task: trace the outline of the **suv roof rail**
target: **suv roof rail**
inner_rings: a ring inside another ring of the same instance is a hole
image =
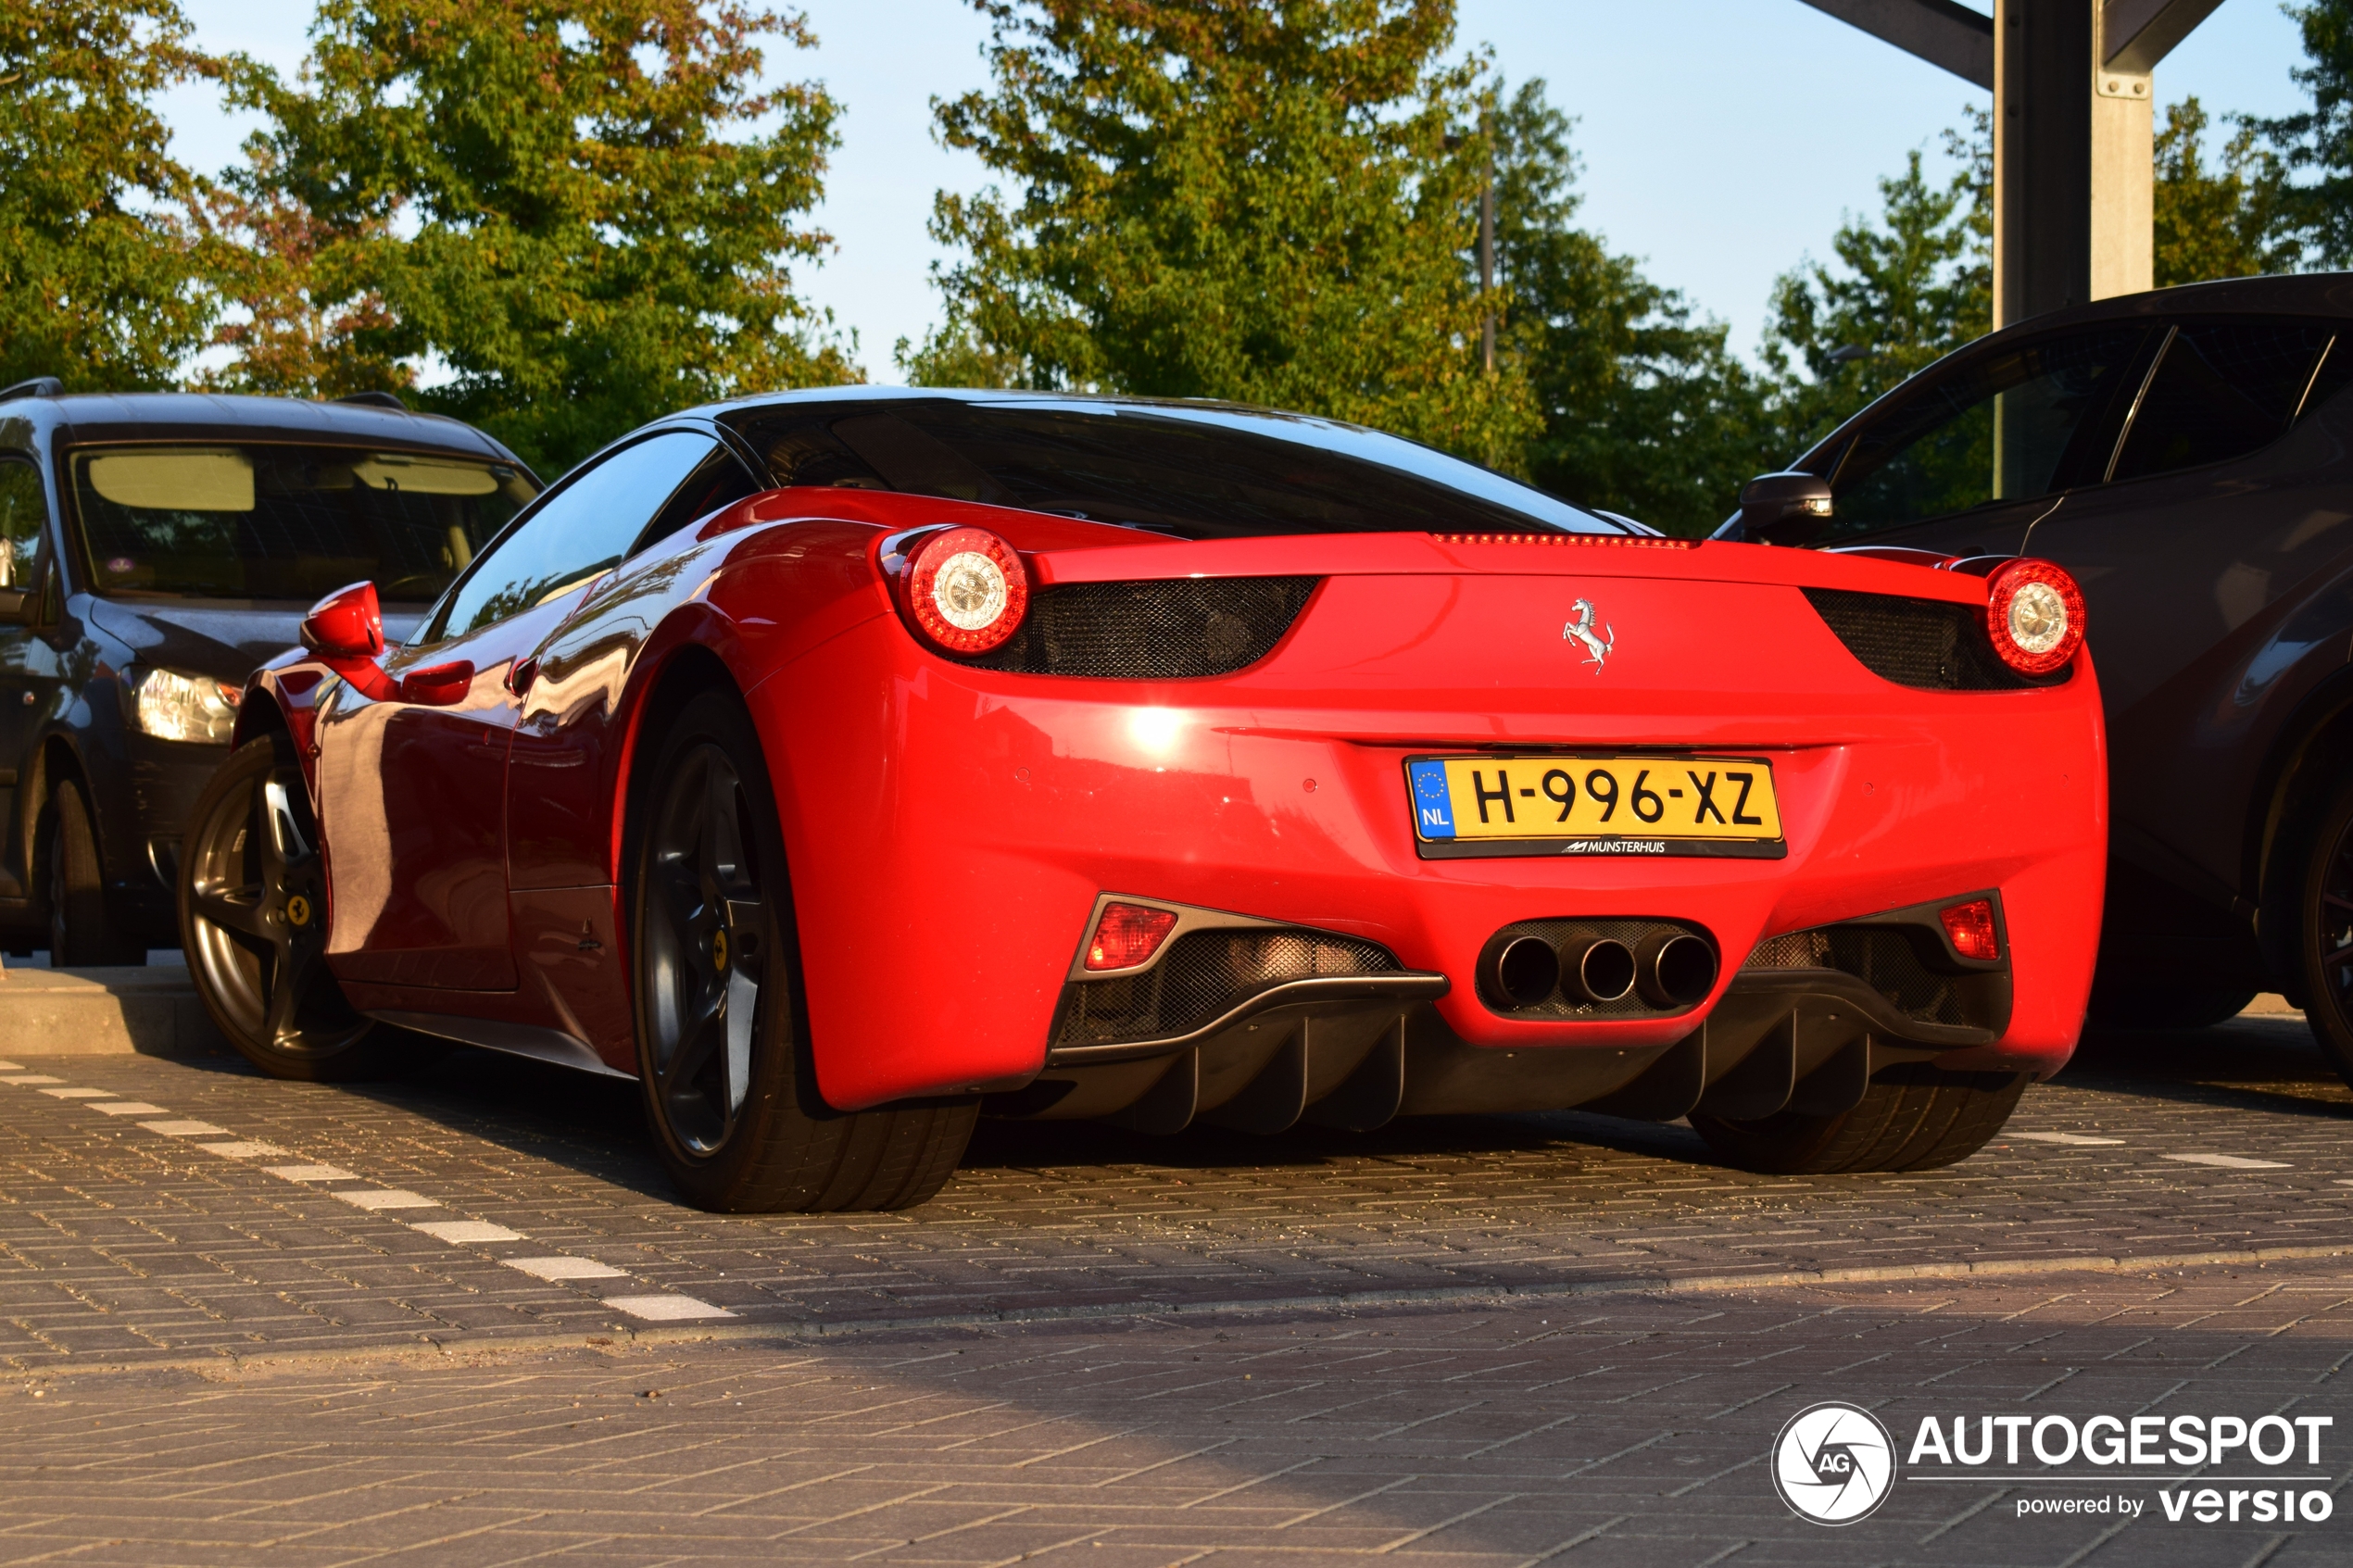
[[[402,399],[389,391],[371,390],[338,396],[330,401],[338,404],[384,408],[407,412],[409,408]]]
[[[63,383],[56,376],[39,376],[19,382],[0,389],[0,402],[24,397],[53,397],[62,395],[64,392]]]

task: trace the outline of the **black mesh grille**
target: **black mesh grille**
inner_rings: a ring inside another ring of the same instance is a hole
[[[2066,679],[2066,670],[2040,679],[2024,676],[2005,664],[1994,651],[1978,610],[1949,602],[1808,587],[1802,592],[1840,640],[1868,670],[1892,682],[1921,689],[1965,691],[2011,690],[2048,684]]]
[[[1266,656],[1296,620],[1319,580],[1313,577],[1199,579],[1060,584],[1038,591],[1021,630],[1001,648],[966,663],[1014,672],[1137,680],[1217,676],[1236,671]]]
[[[1357,976],[1401,972],[1393,955],[1376,944],[1296,928],[1292,929],[1195,931],[1178,938],[1161,965],[1139,975],[1076,983],[1066,986],[1054,1037],[1056,1047],[1179,1036],[1212,1021],[1260,991],[1281,983],[1322,976]]]
[[[1924,965],[1911,941],[1897,930],[1869,928],[1824,928],[1782,935],[1757,944],[1743,969],[1830,969],[1854,975],[1885,996],[1897,1010],[1921,1022],[1963,1026],[1976,1022],[1956,989],[1957,976],[1939,974]]]

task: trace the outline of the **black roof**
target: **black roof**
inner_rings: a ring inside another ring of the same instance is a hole
[[[523,466],[508,448],[474,427],[445,416],[379,406],[209,393],[172,392],[20,395],[0,403],[0,447],[95,444],[125,441],[233,439],[309,443],[321,442],[460,454]]]

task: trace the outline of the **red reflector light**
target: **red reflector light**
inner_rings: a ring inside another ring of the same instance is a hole
[[[1963,958],[1986,961],[1997,960],[2002,957],[1991,900],[1982,898],[1943,908],[1940,918],[1955,950]]]
[[[1999,566],[1988,578],[1987,630],[1997,655],[2015,670],[2031,676],[2047,675],[2065,666],[2082,643],[2085,619],[2083,596],[2074,579],[2064,569],[2046,561],[2020,558]]]
[[[1127,969],[1148,962],[1176,922],[1176,912],[1121,903],[1106,905],[1088,946],[1084,967],[1091,971]]]

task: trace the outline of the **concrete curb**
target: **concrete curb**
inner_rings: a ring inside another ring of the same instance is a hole
[[[18,968],[0,971],[0,1057],[145,1055],[181,1057],[226,1051],[231,1048],[207,1015],[183,965],[163,964],[64,971]]]
[[[377,1365],[460,1364],[473,1359],[584,1349],[650,1348],[708,1344],[798,1346],[901,1332],[940,1332],[1054,1323],[1504,1302],[1612,1295],[1695,1295],[1836,1285],[2087,1274],[2107,1275],[2353,1257],[2353,1243],[2106,1258],[2027,1259],[1708,1275],[1641,1277],[1396,1290],[1194,1302],[1139,1301],[830,1323],[804,1322],[639,1328],[617,1326],[598,1333],[466,1336],[400,1346],[360,1346],[239,1352],[226,1349],[199,1356],[132,1361],[15,1361],[2,1376],[36,1378],[82,1374],[172,1372],[257,1373],[335,1362]]]

